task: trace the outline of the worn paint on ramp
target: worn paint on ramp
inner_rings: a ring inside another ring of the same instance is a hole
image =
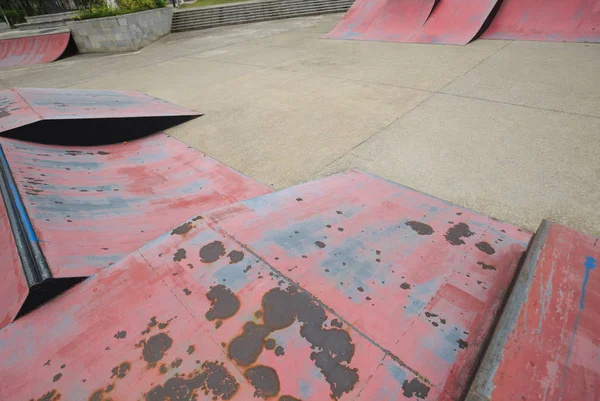
[[[27,347],[0,346],[0,394],[3,399],[39,399],[44,396],[65,399],[131,399],[153,401],[182,396],[198,400],[267,398],[279,401],[307,400],[450,400],[462,391],[530,235],[514,227],[355,170],[204,213],[173,229],[155,241],[0,331],[0,345],[27,343]]]
[[[404,42],[409,41],[419,30],[427,19],[433,8],[434,0],[357,0],[340,22],[325,38],[336,39],[352,39],[381,41]]]
[[[556,41],[581,42],[600,42],[600,2],[596,0],[571,0],[567,1],[559,0],[504,0],[496,16],[482,38],[488,39]]]
[[[409,41],[417,43],[449,44],[458,45],[465,45],[471,41],[480,30],[498,1],[499,0],[441,0],[423,26]]]
[[[48,63],[57,60],[65,51],[69,42],[70,36],[70,31],[64,32],[31,36],[3,39],[0,36],[0,68],[5,68],[19,66]]]
[[[600,320],[600,273],[598,269],[600,260],[600,240],[548,221],[544,221],[537,233],[495,333],[470,390],[468,401],[540,400],[553,401],[594,401],[600,399]]]
[[[14,88],[0,91],[0,132],[4,132],[42,120],[71,120],[121,118],[146,117],[195,116],[199,114],[166,101],[137,92],[97,90],[60,89],[40,88]],[[60,132],[47,133],[49,137],[53,136],[60,137]]]

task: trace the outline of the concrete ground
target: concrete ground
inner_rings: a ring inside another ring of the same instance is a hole
[[[600,45],[590,44],[493,41],[478,40],[467,46],[450,46],[323,40],[319,38],[333,27],[342,15],[329,15],[173,34],[137,53],[105,56],[77,56],[47,65],[0,72],[0,81],[5,87],[18,86],[138,90],[202,112],[205,116],[170,130],[170,134],[251,177],[278,189],[351,168],[357,167],[405,185],[535,231],[543,217],[598,236],[600,230]]]

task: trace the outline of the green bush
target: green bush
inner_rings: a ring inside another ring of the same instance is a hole
[[[26,15],[24,10],[17,10],[7,9],[9,10],[4,10],[4,14],[8,20],[11,26],[14,26],[15,24],[22,23],[26,22],[25,15]]]
[[[119,6],[117,7],[111,7],[105,4],[98,5],[94,5],[90,8],[79,11],[75,19],[81,20],[106,17],[126,14],[136,12],[165,7],[167,3],[163,0],[118,0]]]

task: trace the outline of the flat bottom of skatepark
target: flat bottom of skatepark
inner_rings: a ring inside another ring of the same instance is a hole
[[[600,233],[600,44],[478,40],[466,46],[346,41],[319,39],[341,19],[341,13],[172,34],[136,53],[103,55],[78,55],[51,64],[0,71],[1,86],[137,90],[197,110],[205,115],[168,131],[171,135],[276,190],[355,167],[458,204],[534,230],[544,217],[596,236]]]

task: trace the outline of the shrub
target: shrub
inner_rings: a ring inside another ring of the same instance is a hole
[[[106,17],[126,14],[141,11],[165,7],[167,3],[163,0],[119,0],[119,7],[111,7],[105,4],[94,5],[89,8],[79,11],[77,16],[75,19],[81,20]]]
[[[4,14],[8,20],[10,25],[13,26],[16,24],[26,22],[25,15],[25,10],[17,10],[7,9],[9,10],[4,10]],[[4,22],[3,19],[2,22]]]

